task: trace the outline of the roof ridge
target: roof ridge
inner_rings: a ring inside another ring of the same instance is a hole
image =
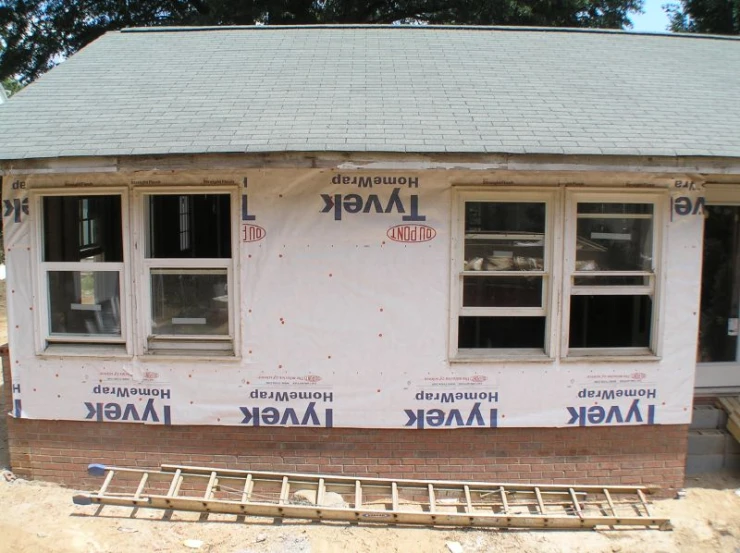
[[[423,30],[430,31],[448,30],[519,32],[560,33],[607,34],[629,36],[646,36],[670,38],[686,38],[740,41],[740,36],[732,35],[715,35],[695,33],[653,32],[605,28],[551,27],[522,26],[446,25],[405,25],[383,24],[304,24],[300,25],[250,25],[196,26],[170,26],[136,27],[126,28],[113,32],[130,33],[157,33],[232,31],[236,30],[247,31],[320,30],[324,29],[341,30],[364,29],[390,29],[419,31]]]

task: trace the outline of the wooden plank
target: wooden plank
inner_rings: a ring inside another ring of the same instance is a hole
[[[639,489],[637,493],[646,514],[649,518],[652,514],[648,504],[644,495]]]
[[[391,486],[392,498],[392,508],[393,512],[398,511],[399,504],[398,487],[396,482],[392,482]]]
[[[434,489],[433,485],[431,483],[428,485],[429,505],[429,512],[431,513],[435,513],[436,511],[436,501]]]
[[[464,491],[466,502],[466,504],[465,509],[466,513],[472,513],[473,509],[469,485],[464,485]]]

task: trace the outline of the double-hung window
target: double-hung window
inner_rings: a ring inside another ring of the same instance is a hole
[[[566,238],[567,278],[565,285],[569,319],[562,349],[562,355],[645,355],[654,351],[654,342],[656,283],[656,270],[659,251],[657,238],[659,231],[656,196],[635,194],[623,200],[621,196],[575,193],[570,196]]]
[[[146,320],[147,351],[151,353],[171,353],[200,352],[210,355],[234,355],[234,286],[232,240],[232,195],[228,192],[210,192],[206,193],[148,193],[143,195],[144,226],[146,243],[144,261],[148,309]]]
[[[453,273],[454,304],[457,320],[452,326],[453,356],[458,358],[529,354],[542,355],[549,352],[549,344],[552,261],[551,257],[553,194],[532,192],[514,193],[503,192],[493,193],[468,192],[459,194],[456,215],[458,228],[457,239],[453,241],[453,256],[456,268]]]
[[[126,343],[124,308],[122,300],[125,296],[123,221],[123,197],[119,194],[84,194],[76,195],[41,195],[38,199],[41,215],[40,251],[41,295],[45,300],[41,306],[43,349],[54,343]]]

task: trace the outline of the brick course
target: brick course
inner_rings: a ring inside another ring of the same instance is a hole
[[[522,428],[426,430],[279,428],[212,426],[162,426],[135,424],[15,419],[8,416],[9,442],[12,469],[19,477],[51,481],[79,488],[95,488],[101,479],[87,477],[86,466],[91,463],[152,468],[164,463],[292,472],[315,472],[375,477],[476,480],[515,482],[602,484],[641,484],[661,486],[666,495],[683,486],[688,425],[557,428]],[[6,413],[10,404],[10,377],[6,351],[1,349],[3,356]]]

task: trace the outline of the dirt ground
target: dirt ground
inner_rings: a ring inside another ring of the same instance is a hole
[[[251,518],[242,523],[233,516],[212,515],[204,520],[192,513],[174,513],[168,520],[162,511],[111,507],[77,506],[72,503],[73,490],[47,483],[0,479],[0,553],[134,552],[289,553],[431,552],[562,553],[581,552],[586,553],[696,553],[740,553],[740,474],[716,474],[687,479],[685,498],[657,501],[654,506],[655,515],[671,517],[674,531],[640,530],[555,531],[463,530],[318,523]],[[0,280],[0,343],[6,342],[5,282]],[[0,468],[8,466],[5,417],[0,415]]]

